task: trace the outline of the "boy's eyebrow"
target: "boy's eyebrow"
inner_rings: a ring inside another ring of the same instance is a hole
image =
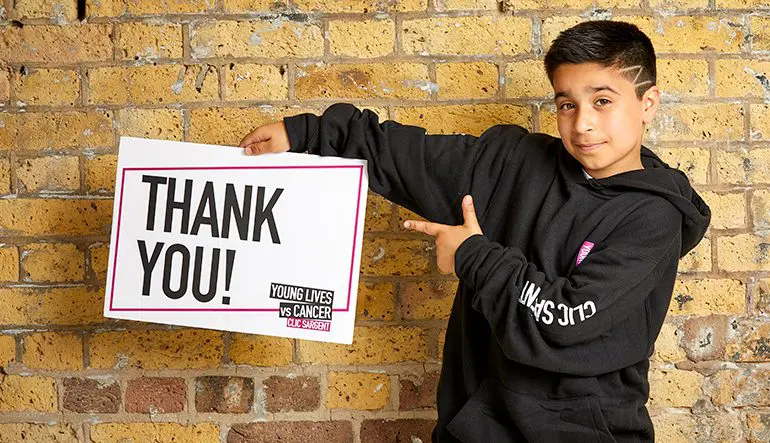
[[[595,93],[600,91],[607,90],[617,95],[620,95],[616,90],[611,87],[607,85],[601,85],[597,86],[589,86],[585,88],[586,92]],[[570,95],[565,91],[559,91],[555,93],[554,100],[562,97],[567,97]]]

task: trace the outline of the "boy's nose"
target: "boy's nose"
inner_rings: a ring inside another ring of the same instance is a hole
[[[594,113],[590,110],[582,110],[578,109],[576,113],[575,120],[575,127],[576,131],[581,133],[588,132],[592,131],[595,127]]]

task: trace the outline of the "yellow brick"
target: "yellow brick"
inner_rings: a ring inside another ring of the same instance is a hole
[[[685,173],[691,182],[697,184],[707,184],[709,181],[709,171],[710,153],[708,149],[694,148],[675,148],[671,149],[663,148],[655,148],[654,151],[662,160],[670,166],[680,170]]]
[[[72,21],[77,17],[76,3],[65,0],[16,0],[15,5],[12,9],[11,18],[18,20],[42,18],[50,19],[55,24],[62,25]]]
[[[80,190],[80,174],[78,157],[72,156],[63,157],[57,156],[44,157],[20,159],[16,169],[19,191],[28,193],[51,192],[57,192],[72,193]]]
[[[702,389],[703,376],[697,372],[673,369],[669,370],[654,370],[649,373],[650,392],[649,407],[653,408],[658,407],[691,407],[701,397]]]
[[[657,60],[657,83],[661,90],[664,97],[675,96],[673,97],[707,96],[709,92],[708,84],[709,80],[708,75],[708,63],[704,60],[665,59],[661,60]]]
[[[702,9],[708,8],[708,0],[648,0],[650,8],[657,10],[679,10]]]
[[[763,322],[745,321],[741,324],[736,325],[737,321],[733,322],[727,342],[726,354],[728,359],[737,362],[766,362],[770,361],[770,349],[768,349],[768,337],[770,337],[770,323]]]
[[[758,148],[758,149],[735,151],[718,151],[717,156],[717,173],[720,183],[741,184],[747,184],[770,183],[770,149],[766,149]]]
[[[407,54],[431,55],[436,54],[459,55],[516,55],[531,52],[531,26],[529,18],[502,16],[483,16],[479,17],[448,17],[408,20],[402,22],[402,47]]]
[[[735,141],[744,139],[744,112],[742,106],[737,104],[714,103],[695,105],[666,105],[662,106],[658,115],[649,129],[649,136],[652,140],[663,141],[702,140]]]
[[[718,264],[720,270],[731,272],[744,271],[761,271],[770,270],[770,257],[767,256],[770,252],[770,238],[766,235],[739,234],[734,236],[719,237],[717,240]]]
[[[563,31],[573,26],[586,20],[580,17],[560,16],[554,16],[552,17],[548,17],[544,19],[541,25],[541,43],[543,50],[547,52],[553,40]]]
[[[14,246],[2,246],[0,249],[0,281],[18,281],[19,277],[19,256],[17,248]]]
[[[461,10],[488,10],[497,11],[499,7],[499,2],[496,0],[434,0],[435,7],[438,11]]]
[[[531,98],[553,97],[553,91],[545,71],[542,61],[538,60],[525,60],[518,62],[514,62],[507,64],[505,74],[505,97],[514,98],[522,97]]]
[[[474,105],[459,105],[416,107],[397,107],[395,120],[405,124],[421,126],[426,129],[429,134],[441,134],[464,133],[480,136],[486,129],[498,124],[517,124],[529,129],[532,129],[531,111],[525,106],[502,104],[476,104]]]
[[[376,194],[370,192],[367,197],[366,218],[364,230],[367,232],[386,231],[390,230],[392,217],[392,204],[382,197]]]
[[[377,12],[398,12],[421,11],[427,9],[427,0],[400,0],[396,1],[358,0],[294,0],[292,3],[302,11],[310,12],[339,13],[351,13],[356,12],[360,13]]]
[[[751,298],[753,302],[752,310],[759,315],[764,316],[770,315],[770,279],[760,279],[758,283],[754,287]]]
[[[748,443],[764,443],[770,439],[770,414],[762,413],[747,413],[746,417],[747,417],[746,421],[748,430]]]
[[[181,442],[214,443],[220,442],[220,431],[218,426],[212,423],[183,424],[175,423],[98,423],[90,426],[90,437],[92,443],[122,442],[145,442],[164,443]]]
[[[89,250],[90,252],[90,257],[91,267],[97,279],[103,281],[106,277],[109,258],[109,245],[103,244],[95,244],[90,246]]]
[[[508,5],[508,9],[585,9],[598,8],[602,9],[615,8],[639,8],[639,0],[580,0],[576,1],[564,0],[504,0],[504,4]]]
[[[554,105],[549,103],[541,107],[539,114],[539,127],[538,132],[539,132],[551,135],[555,137],[560,137]]]
[[[746,288],[743,282],[730,279],[695,279],[691,280],[678,280],[674,288],[671,302],[668,312],[673,315],[683,314],[688,315],[730,314],[740,314],[746,311]]]
[[[7,366],[11,362],[15,361],[16,350],[16,346],[15,337],[8,335],[0,335],[0,368]]]
[[[84,112],[31,112],[15,114],[0,112],[0,149],[17,149],[28,150],[107,147],[114,145],[114,138],[112,120],[112,113],[108,111],[88,111]],[[56,138],[50,135],[56,133]]]
[[[329,372],[328,377],[328,389],[326,405],[328,409],[343,409],[376,410],[386,407],[389,403],[390,391],[390,379],[388,375],[382,374],[343,372]]]
[[[38,62],[51,63],[73,63],[95,61],[107,61],[112,58],[113,46],[111,40],[112,24],[90,24],[88,25],[51,26],[30,25],[21,27],[9,26],[1,30],[2,34],[0,41],[0,59],[8,63]]]
[[[224,0],[224,10],[230,12],[258,12],[262,11],[266,12],[271,10],[276,1],[273,0]]]
[[[9,70],[7,69],[0,69],[0,102],[6,102],[9,100],[10,88],[10,79],[11,75]]]
[[[756,16],[749,16],[749,25],[752,32],[751,37],[751,45],[752,51],[770,51],[770,17]]]
[[[433,252],[432,243],[427,241],[419,240],[387,239],[376,238],[372,239],[364,239],[361,261],[361,271],[363,275],[384,276],[406,276],[423,275],[429,272],[431,264],[431,256]]]
[[[233,334],[229,353],[230,361],[235,364],[240,364],[254,366],[270,367],[277,366],[286,366],[291,364],[293,360],[293,347],[292,340],[285,338],[263,336],[242,334]]]
[[[284,66],[253,64],[231,64],[226,69],[226,88],[225,97],[229,100],[285,100],[288,96],[288,73]]]
[[[30,105],[49,105],[72,106],[78,104],[80,93],[80,80],[78,72],[73,70],[27,68],[24,72],[14,71],[13,86],[16,95],[16,99]]]
[[[711,51],[726,53],[740,53],[744,38],[742,27],[737,20],[725,17],[693,16],[660,16],[656,17],[628,16],[618,16],[613,19],[629,22],[636,25],[650,38],[657,53],[691,53],[698,54]]]
[[[742,193],[730,193],[724,194],[709,191],[705,192],[701,192],[701,196],[711,209],[712,215],[710,227],[714,229],[720,229],[741,228],[746,226],[745,213],[746,215],[746,196]]]
[[[93,290],[82,287],[69,287],[65,288],[0,288],[0,325],[82,325],[104,322],[102,314],[103,308],[104,293],[103,289]]]
[[[427,282],[407,283],[403,284],[400,294],[400,310],[402,318],[411,320],[418,319],[448,319],[452,306],[457,288],[457,281],[434,282]]]
[[[715,91],[716,95],[720,97],[753,97],[760,98],[765,97],[770,98],[770,84],[767,84],[767,76],[770,69],[770,62],[747,60],[716,60],[715,81],[716,86]]]
[[[48,235],[55,234],[68,235],[91,234],[103,234],[109,232],[112,222],[112,200],[95,200],[79,199],[75,200],[57,199],[8,199],[0,201],[0,233],[7,235],[36,235],[43,234]]]
[[[83,351],[82,340],[79,335],[50,332],[34,333],[24,337],[24,353],[21,361],[28,367],[37,369],[58,370],[83,370]]]
[[[392,20],[376,20],[353,21],[347,20],[334,20],[329,22],[329,29],[328,36],[331,54],[336,55],[364,58],[379,57],[393,53],[395,38],[395,28]]]
[[[190,110],[190,134],[189,141],[193,142],[236,146],[244,136],[255,128],[264,124],[282,120],[284,117],[308,112],[319,114],[318,110],[303,108],[292,108],[265,106],[261,106],[257,108],[204,108]]]
[[[770,139],[770,105],[762,104],[749,104],[750,116],[750,136],[752,140],[766,140]]]
[[[753,220],[754,228],[758,230],[766,230],[770,229],[770,191],[766,190],[757,190],[753,193],[751,207],[751,212],[753,216]]]
[[[55,379],[46,377],[10,375],[0,376],[0,412],[21,411],[54,412],[57,410],[56,404],[57,396]]]
[[[26,281],[49,282],[83,281],[85,274],[85,261],[84,254],[75,244],[57,243],[36,243],[27,245],[22,255],[23,279]]]
[[[87,13],[89,17],[115,17],[126,12],[126,5],[124,0],[86,0]]]
[[[679,272],[709,272],[712,268],[712,251],[710,239],[704,238],[696,247],[685,255],[679,262]]]
[[[768,4],[765,0],[723,0],[715,0],[716,8],[723,9],[746,9],[763,8],[767,8]]]
[[[334,98],[354,99],[375,98],[427,99],[437,86],[429,81],[428,69],[426,65],[411,63],[395,63],[393,64],[352,64],[316,65],[299,66],[297,69],[295,91],[297,99]]]
[[[172,109],[140,109],[131,108],[127,109],[121,109],[119,113],[120,123],[120,135],[124,136],[181,141],[183,137],[182,118],[181,111]]]
[[[96,68],[89,70],[89,103],[122,104],[126,103],[141,104],[159,104],[204,101],[218,99],[218,79],[216,69],[209,65],[192,65],[188,66],[172,65],[158,65],[154,66],[120,67]]]
[[[135,15],[152,14],[181,13],[197,13],[210,11],[216,7],[216,0],[129,0],[127,2],[128,8],[128,12]]]
[[[76,432],[70,424],[55,424],[49,425],[45,424],[23,423],[2,423],[0,426],[0,443],[39,442],[64,443],[78,443],[79,441]]]
[[[438,340],[437,348],[438,352],[438,359],[441,360],[443,359],[443,352],[445,344],[445,338],[446,332],[447,331],[443,330],[439,333]]]
[[[654,426],[656,439],[662,442],[671,443],[691,443],[691,437],[695,432],[695,420],[692,414],[688,411],[684,412],[674,412],[655,415],[651,416]]]
[[[182,58],[182,24],[176,24],[124,23],[119,26],[120,35],[118,46],[122,58],[132,60],[166,58]]]
[[[498,67],[491,63],[473,62],[471,63],[441,63],[436,66],[436,74],[438,94],[438,99],[485,98],[495,97],[499,88],[499,80]]]
[[[686,354],[679,343],[682,333],[675,325],[665,323],[662,328],[656,341],[652,358],[653,361],[664,362],[678,362],[686,359]]]
[[[427,355],[425,332],[419,328],[411,327],[381,327],[377,328],[365,327],[356,327],[352,345],[344,345],[311,341],[298,341],[300,358],[302,363],[320,364],[384,364],[411,361],[426,361]]]
[[[191,29],[191,39],[192,57],[197,58],[220,57],[264,57],[268,58],[289,57],[310,57],[323,55],[323,37],[321,28],[318,24],[291,22],[280,18],[272,21],[220,21],[198,25]]]
[[[359,282],[358,295],[356,309],[357,313],[356,318],[360,320],[380,320],[389,321],[393,319],[393,315],[395,300],[394,289],[392,283],[371,283]]]
[[[10,174],[10,160],[6,158],[0,158],[0,194],[11,194],[11,187],[10,183],[11,179]]]
[[[91,367],[99,369],[117,368],[164,369],[215,368],[219,366],[223,351],[222,333],[215,331],[196,329],[186,329],[182,330],[142,330],[107,332],[97,334],[91,337],[89,353]]]
[[[102,192],[114,192],[116,176],[117,159],[117,155],[103,155],[87,159],[85,163],[86,173],[86,188],[89,193]]]

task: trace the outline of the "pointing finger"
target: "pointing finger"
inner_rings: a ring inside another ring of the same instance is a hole
[[[404,222],[404,227],[407,229],[424,233],[433,236],[437,235],[440,231],[444,225],[428,222],[408,220]]]

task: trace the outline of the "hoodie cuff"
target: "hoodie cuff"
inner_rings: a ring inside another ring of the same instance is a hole
[[[293,116],[285,117],[283,120],[287,133],[290,146],[289,152],[306,152],[314,153],[317,140],[320,118],[314,114],[308,113],[304,113]]]
[[[476,264],[479,254],[493,246],[492,242],[488,238],[481,234],[475,234],[465,240],[458,248],[455,253],[455,273],[460,280],[467,286],[472,289],[476,289],[477,274],[476,269],[478,266]]]

